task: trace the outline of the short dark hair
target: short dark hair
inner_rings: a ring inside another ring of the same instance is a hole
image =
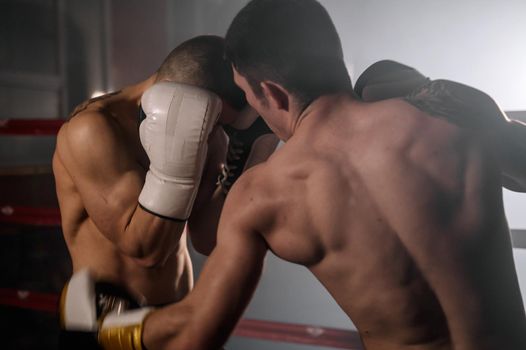
[[[156,81],[167,80],[197,86],[212,91],[217,94],[233,107],[238,110],[242,108],[247,104],[242,90],[234,83],[232,68],[230,62],[224,57],[225,45],[224,39],[218,36],[206,35],[195,37],[184,42],[171,51],[158,70]]]
[[[303,108],[315,99],[322,95],[351,89],[351,82],[344,62],[342,46],[336,29],[329,15],[323,6],[314,0],[252,0],[235,17],[226,34],[226,55],[238,72],[246,78],[257,94],[261,94],[260,82],[264,80],[272,80],[282,85],[289,90]]]

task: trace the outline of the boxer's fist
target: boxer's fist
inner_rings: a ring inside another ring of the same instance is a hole
[[[150,160],[150,167],[139,200],[140,205],[146,210],[159,216],[168,218],[185,220],[189,217],[197,191],[206,158],[208,137],[221,111],[221,99],[212,92],[192,86],[175,83],[161,82],[146,90],[142,97],[141,102],[146,118],[140,125],[140,136],[141,142]]]

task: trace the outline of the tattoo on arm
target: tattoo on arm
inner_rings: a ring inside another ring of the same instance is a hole
[[[104,100],[115,95],[120,93],[122,91],[120,90],[118,91],[117,91],[106,94],[96,97],[90,99],[84,102],[77,106],[69,116],[68,119],[70,119],[86,109],[89,105],[95,102]]]
[[[507,118],[498,105],[489,95],[475,88],[448,80],[434,80],[422,86],[411,93],[404,98],[405,101],[422,111],[432,116],[443,118],[461,127],[465,127],[471,129],[489,130],[497,127],[501,127]]]
[[[472,108],[455,94],[453,94],[450,88],[450,82],[443,80],[434,80],[426,84],[415,90],[405,97],[404,100],[418,109],[430,115],[437,117],[443,117],[451,121],[462,123],[462,116],[466,117],[465,112],[472,112]]]

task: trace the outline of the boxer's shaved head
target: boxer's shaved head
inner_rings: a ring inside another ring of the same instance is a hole
[[[156,81],[172,81],[196,86],[213,91],[235,108],[240,109],[246,105],[246,101],[243,92],[234,84],[231,64],[224,58],[224,39],[218,36],[204,35],[187,40],[172,50],[158,69]]]

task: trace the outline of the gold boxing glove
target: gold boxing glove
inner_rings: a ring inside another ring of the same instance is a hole
[[[105,317],[100,326],[98,334],[98,343],[106,350],[145,350],[145,349],[142,343],[142,333],[144,320],[149,313],[153,311],[153,308],[143,308],[135,310],[119,313],[115,312],[111,312]]]

